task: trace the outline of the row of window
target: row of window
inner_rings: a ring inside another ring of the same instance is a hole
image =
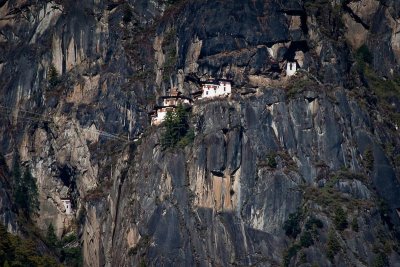
[[[206,90],[206,95],[210,94],[208,93],[210,92]],[[226,92],[226,88],[224,86],[224,92]],[[214,90],[216,91],[215,87]]]

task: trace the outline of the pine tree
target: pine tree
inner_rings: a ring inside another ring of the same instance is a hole
[[[12,184],[14,195],[17,188],[21,183],[21,174],[20,161],[20,157],[18,152],[17,151],[14,155],[13,160],[12,175],[13,179]]]
[[[60,81],[59,79],[59,75],[57,70],[54,65],[55,64],[51,64],[48,71],[48,81],[51,87],[53,87],[57,85]]]
[[[20,157],[18,151],[14,154],[12,172],[13,181],[12,179],[12,190],[13,194],[14,202],[18,209],[21,209],[25,202],[25,193],[23,189],[23,184],[21,172],[20,161]]]
[[[163,148],[174,147],[188,132],[189,128],[188,113],[183,106],[183,105],[179,104],[174,111],[167,111],[167,113],[164,122],[165,130],[162,137],[161,141]]]
[[[13,168],[14,184],[14,200],[19,210],[21,210],[27,218],[33,214],[33,213],[37,212],[39,208],[38,191],[35,178],[31,174],[28,167],[26,168],[23,176],[21,178],[20,166],[19,168],[19,163],[15,163]]]
[[[36,179],[32,176],[30,171],[29,168],[26,168],[25,171],[23,178],[23,181],[26,187],[27,197],[28,202],[26,206],[26,210],[28,215],[31,215],[39,210],[39,202],[38,197],[39,199],[38,189],[36,183]]]
[[[2,263],[6,261],[10,254],[12,254],[12,249],[11,245],[6,228],[0,223],[0,263]]]
[[[49,226],[48,226],[46,239],[49,246],[53,248],[55,248],[58,242],[57,236],[56,236],[54,227],[52,223],[51,222]]]

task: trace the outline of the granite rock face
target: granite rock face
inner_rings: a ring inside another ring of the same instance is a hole
[[[250,1],[144,1],[26,1],[0,1],[0,151],[9,167],[15,153],[19,153],[22,163],[30,168],[38,184],[41,207],[36,223],[42,230],[53,222],[60,237],[72,231],[78,232],[86,266],[277,266],[282,264],[288,266],[371,266],[381,259],[396,267],[400,261],[398,247],[400,203],[399,162],[400,144],[397,121],[384,109],[357,66],[357,49],[366,44],[372,57],[367,70],[375,73],[378,80],[397,80],[400,41],[398,37],[399,5],[396,1],[309,1],[254,0]],[[190,126],[196,134],[193,142],[183,148],[163,149],[160,142],[164,128],[149,126],[148,113],[171,84],[187,95],[199,89],[198,79],[211,77],[233,79],[234,93],[226,98],[196,101],[191,109]],[[18,232],[16,214],[12,204],[11,173],[0,165],[0,218],[10,231]],[[285,76],[285,63],[296,60],[300,71],[292,78]],[[74,213],[67,215],[61,200],[67,196],[72,201]],[[296,225],[297,234],[290,234],[284,225]],[[390,100],[393,110],[400,110],[397,97]]]

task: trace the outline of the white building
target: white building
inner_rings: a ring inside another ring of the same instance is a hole
[[[151,125],[160,125],[165,119],[166,115],[168,111],[173,111],[177,105],[182,104],[191,104],[191,99],[187,97],[181,95],[181,93],[176,89],[178,88],[173,88],[169,96],[162,96],[163,102],[162,106],[157,107],[150,113],[151,117]]]
[[[288,76],[292,76],[296,73],[297,69],[297,63],[295,62],[288,62],[286,66],[286,75]]]
[[[61,200],[63,204],[65,209],[65,213],[68,215],[72,214],[72,205],[70,199],[66,198],[62,198]]]
[[[202,94],[201,98],[210,98],[220,96],[227,96],[231,94],[231,82],[227,80],[210,80],[205,82],[204,82],[202,86]]]
[[[166,115],[168,111],[173,111],[173,107],[163,107],[156,109],[151,115],[151,125],[160,125],[165,119]]]

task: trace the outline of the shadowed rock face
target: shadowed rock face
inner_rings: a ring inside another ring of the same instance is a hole
[[[391,267],[400,261],[397,250],[400,200],[398,163],[400,142],[393,110],[399,110],[397,96],[392,96],[393,107],[387,110],[367,86],[356,62],[355,51],[363,44],[368,45],[372,58],[368,70],[375,73],[378,80],[397,78],[399,44],[398,32],[399,4],[395,1],[347,1],[339,6],[313,1],[207,1],[180,1],[168,7],[163,1],[54,1],[0,1],[0,112],[0,150],[9,166],[14,153],[19,152],[23,164],[29,165],[38,183],[41,205],[37,223],[42,230],[52,221],[61,237],[72,229],[76,220],[86,266],[232,266],[266,266],[312,264],[323,266],[372,266],[383,252]],[[192,108],[190,124],[195,133],[195,140],[184,148],[162,149],[160,143],[163,127],[150,127],[147,114],[171,83],[187,94],[200,89],[194,81],[208,76],[232,78],[235,92],[228,98],[196,101]],[[0,218],[10,231],[19,231],[11,201],[10,173],[0,173]],[[296,236],[287,236],[283,227],[296,211],[300,214],[296,223],[300,233]],[[72,218],[66,215],[60,199],[64,193],[71,197],[76,213]],[[284,76],[285,63],[296,60],[302,71],[290,79]],[[339,207],[343,209],[347,225],[342,229]],[[332,235],[341,247],[332,252]],[[51,80],[51,67],[57,71],[56,80]],[[323,224],[319,229],[314,222],[317,218]],[[311,235],[312,243],[307,245],[307,233]],[[130,141],[142,133],[138,143]]]
[[[134,178],[124,181],[120,196],[130,196],[125,200],[119,199],[119,214],[115,223],[116,231],[138,231],[141,235],[130,246],[134,262],[145,259],[150,265],[232,265],[275,265],[281,262],[283,250],[287,241],[282,226],[288,215],[301,207],[307,206],[312,214],[323,220],[325,225],[321,238],[326,238],[327,229],[334,227],[328,215],[335,206],[316,205],[307,188],[325,179],[332,180],[336,171],[338,176],[336,187],[347,200],[343,200],[349,217],[358,216],[361,229],[371,223],[364,220],[381,220],[374,207],[367,207],[379,194],[385,198],[389,206],[399,206],[398,198],[392,198],[391,193],[398,194],[398,182],[395,176],[385,175],[385,181],[375,180],[375,172],[393,171],[385,156],[379,160],[379,153],[374,152],[375,170],[369,182],[360,180],[363,176],[350,178],[338,170],[344,166],[356,173],[364,173],[362,140],[368,136],[372,136],[369,115],[358,108],[358,104],[348,98],[343,90],[334,90],[329,93],[306,91],[289,100],[285,98],[281,89],[269,89],[261,95],[242,99],[234,99],[194,104],[194,122],[203,121],[193,145],[185,150],[161,151],[156,132],[149,135],[138,148],[127,175]],[[358,249],[369,250],[362,242],[375,242],[379,226],[371,230],[370,241],[348,231],[342,241],[345,247],[357,242]],[[307,259],[329,265],[323,246],[307,250]],[[126,249],[114,252],[112,265],[129,265]],[[276,152],[277,168],[271,168],[265,162],[270,152]],[[113,241],[115,246],[119,247],[130,243],[123,239]],[[357,264],[358,260],[348,258],[345,265]],[[370,139],[369,144],[380,150],[380,146]],[[347,255],[361,255],[350,248]],[[223,173],[222,177],[212,173],[216,169]],[[329,169],[331,174],[323,174],[323,168]],[[352,203],[354,199],[364,199],[356,204]],[[393,214],[394,222],[397,215]]]

